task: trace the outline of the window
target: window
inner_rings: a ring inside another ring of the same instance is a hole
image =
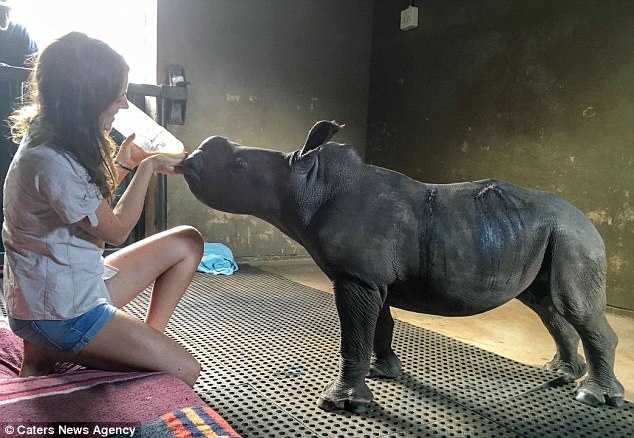
[[[25,25],[41,50],[54,39],[72,31],[79,31],[104,41],[124,56],[130,67],[130,82],[155,84],[156,80],[157,0],[20,0],[13,3],[12,20]]]

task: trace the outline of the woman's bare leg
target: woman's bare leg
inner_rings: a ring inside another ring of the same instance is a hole
[[[192,227],[182,226],[149,237],[120,250],[106,258],[106,264],[118,268],[120,272],[106,283],[115,307],[123,307],[154,282],[150,304],[145,323],[119,310],[79,355],[61,352],[24,341],[24,356],[20,375],[24,377],[49,373],[57,361],[68,361],[95,368],[114,370],[132,370],[137,369],[167,372],[177,376],[192,386],[200,371],[200,365],[194,357],[179,344],[162,333],[176,306],[189,285],[202,256],[203,240],[199,232]]]
[[[204,242],[199,232],[191,227],[181,226],[152,236],[135,243],[112,254],[105,259],[107,264],[119,269],[119,274],[106,282],[114,305],[120,308],[126,305],[153,282],[152,295],[145,322],[158,330],[163,332],[176,306],[189,285],[202,257]]]
[[[193,386],[200,372],[200,364],[185,348],[164,334],[125,312],[118,310],[90,342],[81,353],[62,352],[25,341],[24,357],[20,376],[25,377],[49,374],[56,362],[71,362],[92,368],[116,371],[129,371],[138,370],[167,372],[186,382],[189,386]]]
[[[166,372],[179,378],[192,387],[200,374],[200,364],[185,348],[158,330],[130,315],[122,311],[117,311],[79,355],[76,362],[94,368],[124,371],[141,370]]]
[[[23,342],[23,355],[19,377],[26,377],[47,375],[53,372],[55,364],[58,361],[55,355],[55,350],[44,347],[25,340]]]

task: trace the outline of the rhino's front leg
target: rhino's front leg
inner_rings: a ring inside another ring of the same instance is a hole
[[[373,341],[376,323],[384,299],[378,289],[352,281],[335,279],[334,284],[335,300],[340,322],[341,333],[340,366],[339,374],[321,393],[318,403],[319,407],[327,411],[342,409],[355,413],[362,413],[367,410],[372,400],[372,394],[364,379],[369,370],[373,346]]]
[[[399,376],[401,371],[402,365],[400,360],[394,352],[391,347],[394,325],[394,321],[389,307],[386,303],[381,309],[376,326],[374,338],[374,353],[372,357],[370,370],[367,377],[390,378],[395,378]]]

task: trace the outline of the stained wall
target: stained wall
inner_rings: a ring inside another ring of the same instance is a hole
[[[346,128],[336,136],[338,141],[357,145],[362,154],[365,143],[372,19],[372,3],[364,0],[269,0],[265,1],[243,0],[158,0],[158,63],[159,81],[165,81],[167,64],[182,64],[189,84],[185,126],[170,125],[169,129],[185,143],[190,152],[208,136],[221,135],[241,144],[290,152],[301,148],[310,127],[319,120],[326,119],[346,123]],[[228,214],[209,209],[195,200],[182,180],[170,178],[168,182],[168,225],[190,223],[199,228],[207,241],[226,243],[238,258],[256,258],[306,256],[304,249],[269,225],[253,217]],[[231,187],[218,187],[214,190],[231,191]]]

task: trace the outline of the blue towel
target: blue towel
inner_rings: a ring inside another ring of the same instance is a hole
[[[226,245],[219,243],[212,243],[204,242],[204,252],[200,263],[197,269],[198,272],[209,273],[216,275],[220,274],[231,275],[239,268],[234,260],[232,252]]]

